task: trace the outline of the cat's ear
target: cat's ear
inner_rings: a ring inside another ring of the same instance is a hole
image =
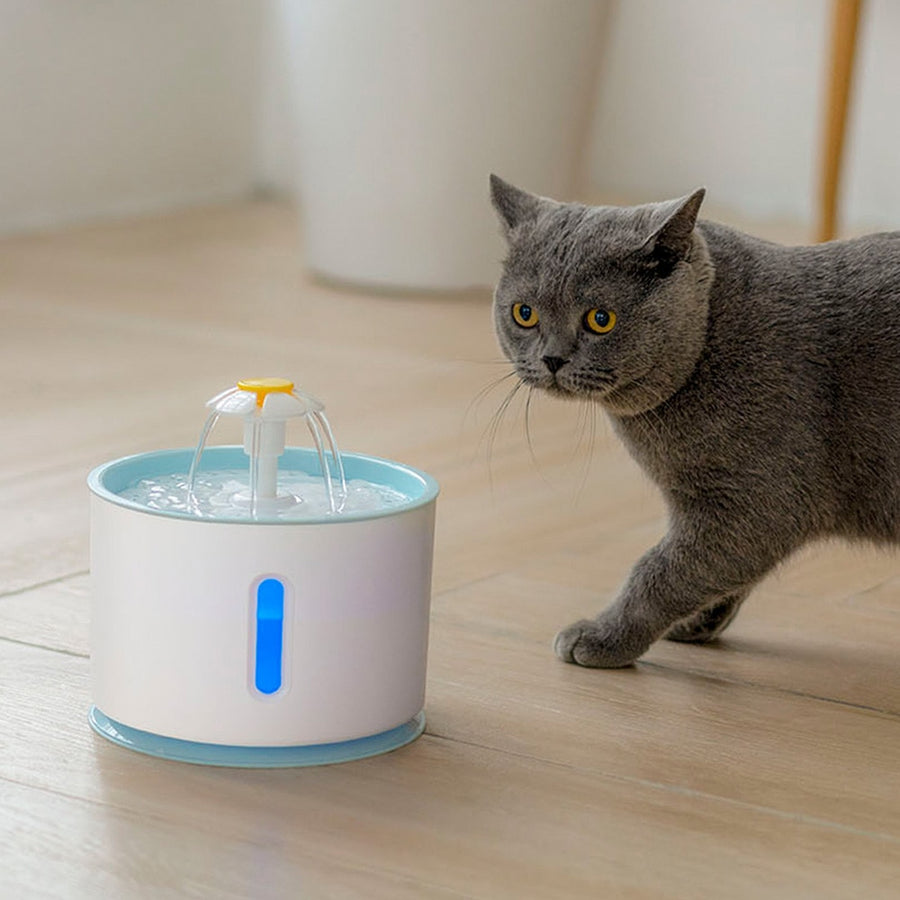
[[[490,191],[492,203],[507,236],[519,225],[537,218],[543,200],[537,196],[522,190],[512,185],[492,173],[490,179]]]
[[[705,188],[699,188],[689,195],[660,205],[654,217],[654,230],[641,247],[641,253],[648,265],[657,266],[662,274],[670,270],[680,261],[687,257],[692,245],[692,237],[701,205],[705,195]]]

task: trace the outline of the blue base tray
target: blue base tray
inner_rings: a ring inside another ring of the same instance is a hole
[[[100,735],[119,745],[141,753],[166,759],[204,765],[250,768],[281,768],[325,765],[357,760],[391,751],[410,743],[422,734],[425,724],[424,712],[420,712],[406,723],[385,732],[353,740],[313,745],[262,747],[235,746],[194,742],[162,736],[130,727],[111,719],[95,706],[91,706],[88,717],[91,727]]]

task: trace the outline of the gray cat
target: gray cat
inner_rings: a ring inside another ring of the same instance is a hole
[[[900,232],[808,247],[782,247],[697,217],[705,190],[669,202],[626,208],[585,206],[537,197],[491,176],[491,195],[510,248],[494,298],[495,325],[500,345],[523,382],[563,398],[589,398],[604,407],[625,446],[662,491],[669,511],[669,533],[637,562],[617,599],[594,619],[578,621],[556,635],[555,652],[564,660],[587,666],[618,667],[630,664],[660,638],[692,642],[711,641],[727,627],[752,588],[777,564],[809,540],[829,535],[896,544],[900,539]]]

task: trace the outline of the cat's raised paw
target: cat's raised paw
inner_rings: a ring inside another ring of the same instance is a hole
[[[558,632],[554,642],[554,650],[557,656],[564,661],[587,667],[608,668],[621,668],[629,665],[634,661],[635,655],[627,652],[615,638],[608,627],[604,627],[595,620],[581,620]]]

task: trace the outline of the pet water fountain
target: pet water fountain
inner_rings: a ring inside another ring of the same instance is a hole
[[[93,699],[89,720],[95,731],[117,743],[148,754],[197,763],[255,767],[313,765],[361,758],[396,749],[422,733],[437,482],[428,475],[396,462],[338,451],[321,403],[280,378],[242,381],[207,402],[210,412],[197,447],[145,453],[105,463],[90,473],[92,606],[91,644]],[[244,446],[205,446],[216,423],[223,415],[243,419]],[[287,423],[302,418],[315,446],[285,447]]]

